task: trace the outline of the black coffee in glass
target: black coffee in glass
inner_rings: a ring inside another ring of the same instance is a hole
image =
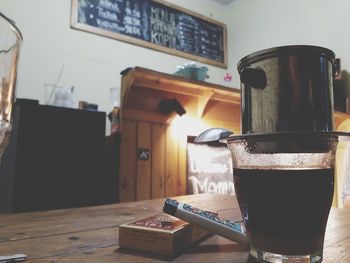
[[[246,228],[248,241],[251,247],[278,254],[289,255],[316,254],[323,250],[324,235],[328,216],[332,201],[334,180],[334,169],[298,169],[294,170],[256,169],[233,169],[234,180],[237,197]]]
[[[322,262],[323,248],[326,227],[334,191],[334,168],[336,147],[338,142],[337,137],[324,133],[297,133],[290,133],[247,135],[238,136],[228,139],[227,144],[232,156],[233,172],[236,195],[240,208],[246,230],[250,256],[254,258],[259,262],[318,263]]]

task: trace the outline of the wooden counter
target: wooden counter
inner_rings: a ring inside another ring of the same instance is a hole
[[[186,174],[187,168],[186,154],[187,136],[195,136],[209,127],[223,127],[238,133],[240,129],[240,91],[238,90],[202,81],[196,81],[139,67],[135,67],[127,72],[122,78],[121,93],[121,131],[122,135],[121,148],[121,161],[119,187],[119,198],[121,202],[147,199],[186,194],[187,182]],[[160,101],[174,98],[186,109],[186,114],[180,118],[175,111],[167,114],[162,113],[159,107]],[[149,157],[145,159],[139,158],[143,151]]]
[[[128,201],[141,200],[186,194],[187,184],[187,158],[186,154],[187,136],[195,136],[205,129],[211,127],[223,127],[240,134],[240,90],[201,81],[197,81],[138,67],[130,69],[122,78],[121,95],[121,129],[122,135],[119,186],[119,198],[121,202]],[[175,112],[164,114],[160,112],[159,106],[160,100],[176,98],[187,112],[180,119]],[[344,129],[343,123],[350,119],[350,114],[335,112],[335,126],[338,131]],[[337,206],[340,202],[339,195],[341,187],[341,162],[338,164],[336,183],[334,205]],[[143,151],[147,154],[147,159],[139,158]],[[345,145],[340,145],[341,152]]]

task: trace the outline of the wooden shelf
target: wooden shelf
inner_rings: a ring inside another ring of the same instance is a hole
[[[202,118],[209,101],[215,101],[232,104],[240,104],[240,90],[234,89],[223,86],[201,81],[190,80],[177,76],[163,73],[139,67],[135,67],[129,71],[123,76],[121,93],[122,101],[122,108],[126,113],[130,109],[151,113],[155,117],[160,114],[158,107],[159,102],[163,99],[172,98],[176,98],[186,110],[186,112],[198,118]],[[166,119],[167,124],[171,122],[175,115],[171,114]],[[160,122],[164,122],[164,117],[159,119]],[[156,118],[150,117],[154,121]]]
[[[204,82],[191,80],[176,76],[138,67],[130,69],[122,78],[121,89],[121,146],[119,188],[119,198],[121,202],[180,195],[186,193],[187,185],[187,157],[186,148],[188,135],[193,136],[198,135],[199,131],[194,131],[186,128],[202,128],[200,124],[204,124],[208,127],[221,127],[231,130],[236,134],[240,134],[240,90]],[[176,98],[185,109],[187,114],[175,121],[176,113],[163,114],[158,107],[161,100]],[[345,125],[350,119],[350,114],[335,112],[335,129],[346,129],[350,124]],[[180,123],[188,119],[184,116],[195,117],[196,119],[188,118],[190,122]],[[180,129],[174,129],[181,123]],[[182,137],[178,135],[184,133]]]
[[[185,108],[190,114],[198,118],[202,118],[205,113],[207,107],[215,101],[230,104],[240,104],[240,90],[227,87],[206,82],[191,80],[169,74],[159,72],[139,67],[135,67],[128,72],[122,79],[122,113],[125,117],[134,119],[138,117],[143,120],[154,122],[167,123],[171,123],[176,114],[165,115],[159,112],[158,105],[160,100],[168,98],[176,98]],[[335,129],[344,121],[350,119],[350,115],[342,112],[335,112]]]

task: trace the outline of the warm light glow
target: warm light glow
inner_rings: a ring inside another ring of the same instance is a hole
[[[209,127],[205,122],[200,119],[192,117],[187,114],[186,114],[182,116],[181,117],[177,115],[172,122],[171,126],[172,132],[174,137],[179,139],[181,138],[185,138],[189,135],[192,136],[196,136],[198,135],[205,130],[209,128]]]

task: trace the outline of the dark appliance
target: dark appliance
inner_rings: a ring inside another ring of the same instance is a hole
[[[39,105],[37,100],[18,99],[15,108],[14,125],[9,147],[5,154],[0,167],[0,212],[18,212],[75,207],[95,205],[113,202],[108,196],[112,196],[109,192],[114,191],[110,180],[106,177],[104,160],[105,146],[105,125],[106,117],[105,113],[43,105]]]

